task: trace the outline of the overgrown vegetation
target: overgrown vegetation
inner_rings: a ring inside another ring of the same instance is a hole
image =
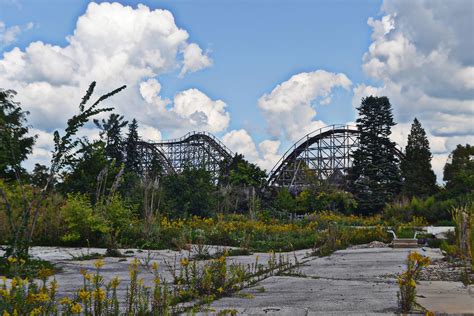
[[[406,313],[412,311],[414,306],[416,303],[416,283],[423,268],[430,264],[430,259],[427,257],[425,257],[416,252],[412,252],[408,255],[407,262],[407,266],[406,270],[397,277],[397,282],[399,286],[399,291],[397,294],[399,307],[401,312]]]
[[[125,302],[118,294],[118,287],[122,281],[116,277],[106,281],[100,272],[105,263],[101,258],[94,263],[95,270],[81,270],[83,281],[82,287],[76,289],[73,296],[64,296],[59,298],[57,294],[60,285],[54,280],[49,280],[53,273],[50,269],[42,269],[39,273],[39,282],[26,278],[15,276],[8,286],[4,277],[0,288],[0,309],[4,315],[72,315],[76,314],[97,316],[106,315],[171,315],[181,312],[199,310],[202,305],[209,303],[218,298],[235,292],[252,285],[269,276],[293,270],[298,266],[298,261],[291,261],[286,257],[273,253],[266,262],[260,263],[257,258],[255,263],[247,266],[240,264],[228,264],[226,254],[200,265],[195,261],[183,257],[178,263],[168,264],[168,271],[172,277],[172,281],[167,281],[159,271],[157,263],[134,260],[129,265],[129,280],[125,293]],[[145,279],[140,277],[140,269],[153,275],[151,286],[145,284]],[[22,266],[26,262],[16,262],[10,257],[13,265]]]
[[[99,104],[121,91],[122,87],[100,97],[88,107],[95,86],[93,82],[80,103],[78,113],[69,120],[62,137],[58,132],[54,133],[54,147],[50,166],[37,165],[30,173],[21,166],[31,152],[36,139],[28,134],[27,114],[14,99],[15,91],[0,89],[0,243],[6,245],[5,257],[0,261],[0,273],[20,278],[37,276],[47,264],[33,261],[28,252],[30,245],[54,245],[107,247],[107,255],[120,256],[119,247],[190,249],[197,246],[198,259],[213,259],[202,272],[189,271],[193,266],[183,266],[184,284],[192,284],[183,297],[169,292],[177,284],[149,289],[135,284],[128,297],[128,310],[135,312],[162,308],[171,302],[230,293],[234,281],[209,289],[207,273],[218,276],[223,268],[205,249],[207,244],[238,247],[235,253],[246,254],[256,251],[287,251],[312,248],[315,255],[326,255],[347,245],[389,240],[384,227],[392,226],[400,236],[414,234],[414,227],[430,224],[460,225],[458,213],[449,213],[462,207],[469,208],[472,219],[472,200],[474,196],[474,150],[470,145],[457,145],[444,169],[445,187],[437,186],[431,166],[431,154],[426,134],[418,120],[414,120],[405,151],[398,150],[390,139],[391,129],[395,124],[390,101],[385,97],[367,97],[362,100],[357,125],[360,135],[360,147],[354,154],[354,166],[339,187],[318,180],[300,189],[266,188],[266,172],[237,154],[228,161],[223,161],[217,178],[203,168],[190,165],[178,173],[167,173],[158,156],[150,156],[149,167],[145,171],[141,164],[139,125],[133,118],[130,124],[116,112],[100,120],[93,121],[100,130],[100,139],[77,138],[76,133],[97,114],[113,111],[112,107],[98,108]],[[72,300],[63,304],[32,304],[30,308],[54,308],[67,314],[80,310],[85,313],[115,313],[118,305],[113,302],[113,283],[108,286],[93,279],[87,280],[87,292],[98,291],[97,297],[102,298],[100,288],[112,296],[112,303],[104,305],[98,301]],[[18,279],[18,297],[48,293],[50,301],[54,294],[50,288],[30,286],[28,282]],[[466,246],[447,243],[438,245],[454,255],[459,252],[467,259]],[[405,288],[402,300],[410,297],[411,289]],[[241,278],[246,273],[236,270]],[[7,305],[12,313],[14,305]],[[159,298],[161,303],[150,303]],[[122,130],[128,127],[126,136]]]

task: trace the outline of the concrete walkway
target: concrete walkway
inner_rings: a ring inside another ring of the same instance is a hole
[[[309,259],[301,268],[299,276],[277,276],[271,277],[261,282],[254,287],[247,289],[232,297],[224,298],[214,302],[210,307],[211,313],[226,310],[234,310],[243,315],[261,315],[265,314],[292,315],[369,315],[395,314],[397,310],[397,295],[398,287],[394,275],[405,269],[405,261],[410,249],[375,248],[371,249],[358,249],[338,251],[329,257]],[[474,313],[472,292],[466,287],[459,287],[460,283],[452,282],[439,283],[434,286],[429,282],[423,282],[420,286],[418,292],[424,299],[419,298],[419,302],[431,311],[447,313]],[[418,251],[432,258],[442,258],[441,253],[436,249],[425,249],[425,251],[418,249]]]
[[[256,285],[232,296],[215,301],[209,307],[209,312],[200,313],[213,315],[222,310],[234,310],[243,315],[261,315],[265,314],[282,315],[377,315],[395,314],[397,310],[397,295],[398,287],[394,276],[405,269],[405,263],[408,253],[414,249],[370,248],[341,250],[325,258],[308,257],[306,250],[283,254],[293,261],[295,256],[299,262],[305,262],[295,274],[269,277]],[[474,314],[474,288],[464,287],[460,282],[424,281],[418,285],[418,302],[428,310],[440,313]],[[63,270],[55,276],[59,284],[59,295],[72,295],[82,284],[82,277],[79,272],[81,268],[92,269],[94,260],[76,261],[70,259],[90,252],[104,253],[105,249],[87,249],[52,247],[33,247],[32,251],[33,255],[53,262]],[[172,280],[165,262],[170,263],[189,256],[189,252],[166,250],[143,252],[136,249],[129,249],[129,258],[105,258],[106,264],[102,269],[102,274],[107,281],[118,275],[122,281],[119,287],[119,296],[123,296],[128,282],[128,266],[134,257],[144,260],[148,257],[160,264],[160,271],[166,280]],[[264,253],[254,253],[254,255],[230,257],[228,263],[236,262],[244,264],[254,264],[258,255],[261,264],[266,262],[269,255]],[[416,250],[434,259],[443,257],[439,250],[426,248]],[[140,276],[150,285],[153,277],[151,273],[142,270]],[[210,247],[211,252],[218,251],[218,247]]]

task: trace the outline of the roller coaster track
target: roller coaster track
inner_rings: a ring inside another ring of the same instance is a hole
[[[155,164],[160,166],[164,174],[180,173],[185,167],[202,168],[210,172],[214,180],[218,178],[221,165],[223,160],[230,161],[234,154],[217,138],[211,134],[206,132],[191,132],[180,138],[162,141],[157,143],[143,142],[139,142],[139,149],[141,153],[141,164],[142,172],[149,172]]]
[[[297,190],[310,184],[324,182],[338,186],[345,186],[347,172],[352,166],[352,154],[359,146],[359,132],[355,126],[345,125],[330,125],[307,134],[290,147],[269,173],[267,185],[277,187],[285,187]],[[183,137],[154,143],[148,142],[140,142],[138,147],[141,155],[141,172],[145,174],[158,171],[162,174],[170,174],[179,173],[187,167],[196,168],[202,168],[210,172],[215,182],[219,177],[220,169],[224,160],[230,162],[234,154],[217,138],[208,132],[190,132]],[[403,158],[403,152],[395,147],[395,153],[399,158]]]
[[[341,186],[345,186],[345,177],[352,164],[352,154],[359,146],[359,132],[355,126],[345,125],[332,125],[316,130],[304,136],[288,149],[270,172],[268,179],[268,186],[286,187],[297,190],[312,183],[320,183],[323,181],[332,185]],[[396,147],[395,153],[399,158],[403,157],[403,153]]]

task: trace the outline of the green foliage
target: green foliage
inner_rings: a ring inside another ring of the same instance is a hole
[[[446,181],[446,190],[449,197],[474,197],[474,147],[468,144],[464,145],[466,146],[458,145],[450,155],[449,159],[444,168],[444,181]]]
[[[118,194],[114,194],[105,201],[101,201],[101,203],[96,204],[96,208],[102,216],[104,220],[106,228],[104,232],[106,234],[108,249],[113,251],[119,247],[118,242],[123,234],[131,230],[131,228],[134,223],[133,215],[131,209],[126,205]]]
[[[97,242],[100,237],[100,233],[104,234],[108,232],[109,228],[106,221],[102,215],[94,209],[88,197],[85,195],[79,193],[75,194],[68,194],[66,204],[61,209],[61,214],[67,226],[67,233],[62,238],[63,241],[70,242],[84,241]]]
[[[398,222],[410,222],[415,216],[425,218],[429,224],[437,224],[443,221],[449,220],[450,218],[449,210],[457,203],[453,200],[440,200],[433,196],[422,198],[402,199],[386,205],[383,212],[383,218],[393,225]]]
[[[162,181],[163,185],[165,212],[172,217],[180,217],[190,215],[208,216],[213,214],[216,207],[216,193],[212,179],[211,174],[203,169],[196,169],[187,167],[180,173],[167,176]]]
[[[46,185],[48,181],[49,173],[48,174],[49,169],[44,165],[37,163],[36,163],[32,173],[31,176],[31,184],[39,188],[43,188]]]
[[[222,173],[220,179],[220,184],[225,185],[229,184],[239,186],[248,186],[259,187],[265,182],[266,176],[265,171],[261,170],[257,165],[250,163],[246,160],[245,160],[243,155],[236,154],[230,162],[224,160],[223,164]]]
[[[80,143],[81,148],[77,152],[75,161],[74,159],[67,168],[72,171],[64,175],[63,183],[59,185],[60,190],[65,194],[72,192],[86,194],[94,202],[96,198],[97,178],[103,169],[110,165],[106,157],[105,148],[105,143],[102,141],[95,141],[91,143],[84,141]],[[114,164],[108,169],[111,176],[106,180],[106,187],[110,187],[113,180],[113,176],[118,173],[118,168]]]
[[[10,228],[12,239],[6,252],[7,256],[12,255],[16,258],[28,259],[28,253],[43,202],[48,196],[49,190],[53,185],[57,174],[62,170],[75,158],[76,153],[75,149],[80,140],[76,138],[77,131],[85,124],[89,121],[90,117],[103,112],[112,110],[112,108],[98,108],[99,103],[124,89],[125,85],[119,88],[101,96],[97,101],[87,108],[85,106],[94,91],[95,85],[94,81],[89,87],[79,106],[79,113],[68,120],[64,135],[61,137],[58,131],[54,131],[54,147],[49,174],[45,185],[38,194],[28,199],[25,194],[22,194],[23,202],[21,208],[19,219],[15,224],[12,216],[14,212],[3,189],[0,186],[0,192],[5,208],[5,213],[10,224]],[[22,192],[25,189],[17,174],[16,177]],[[24,117],[20,110],[16,109],[17,116]],[[27,132],[23,127],[20,136]],[[2,102],[6,104],[10,102]]]
[[[0,89],[0,178],[10,181],[16,180],[18,176],[23,176],[27,173],[20,165],[32,151],[32,148],[35,142],[35,136],[28,136],[29,129],[27,125],[26,117],[29,113],[22,110],[19,103],[12,100],[17,93],[12,90],[6,90]]]
[[[370,214],[382,211],[386,203],[392,201],[399,191],[400,183],[400,172],[397,164],[398,160],[395,156],[395,143],[390,140],[391,127],[395,125],[393,118],[391,105],[387,97],[378,97],[370,96],[362,99],[361,105],[357,108],[359,112],[359,116],[357,120],[357,126],[359,133],[360,146],[354,153],[354,158],[353,167],[351,171],[352,187],[351,189],[358,203],[358,211],[362,214]]]
[[[280,189],[282,190],[278,190],[274,203],[275,208],[279,211],[288,212],[288,213],[293,212],[296,210],[296,201],[289,191],[285,188]]]
[[[307,213],[315,211],[319,211],[328,210],[345,214],[352,214],[357,207],[357,203],[352,194],[347,192],[329,188],[323,191],[316,192],[312,190],[306,190],[302,192],[297,196],[296,201],[298,206],[297,208],[300,213]]]
[[[100,134],[101,138],[105,141],[105,153],[107,158],[111,160],[116,159],[114,160],[120,163],[124,161],[124,152],[123,148],[124,144],[123,138],[121,133],[121,129],[129,123],[123,120],[124,117],[114,113],[112,113],[107,120],[103,119],[100,121],[96,119],[93,120],[95,125],[101,130]]]
[[[436,176],[433,171],[431,165],[431,160],[432,156],[430,150],[429,143],[426,134],[419,121],[415,118],[408,136],[408,142],[405,148],[405,157],[401,162],[400,168],[402,173],[403,183],[402,191],[405,196],[412,197],[425,197],[435,193],[436,191]]]
[[[128,132],[125,144],[125,152],[126,156],[125,169],[126,172],[138,173],[140,169],[140,158],[138,150],[138,144],[139,140],[138,131],[138,124],[136,119],[133,119],[129,126]]]

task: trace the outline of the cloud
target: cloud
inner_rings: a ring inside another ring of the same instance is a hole
[[[379,21],[369,17],[368,23],[373,29],[372,37],[373,41],[363,58],[363,69],[372,78],[380,81],[382,86],[376,87],[361,85],[354,89],[354,104],[359,105],[361,96],[370,94],[387,95],[393,104],[396,120],[402,123],[409,123],[415,115],[434,137],[444,137],[448,145],[450,137],[458,135],[469,135],[474,140],[473,116],[474,112],[474,57],[471,53],[474,49],[474,37],[472,36],[474,8],[471,1],[457,1],[448,3],[440,1],[385,1],[382,7],[383,16]],[[451,150],[453,146],[448,146],[446,150]]]
[[[32,22],[27,23],[26,25],[22,26],[15,25],[8,27],[6,25],[3,21],[0,21],[0,49],[1,49],[10,45],[14,43],[17,39],[20,34],[24,31],[32,29],[34,25]]]
[[[62,47],[38,41],[31,43],[23,50],[16,48],[4,53],[3,59],[0,59],[0,86],[11,88],[19,91],[18,98],[24,108],[31,112],[31,122],[35,127],[45,130],[50,130],[60,127],[76,110],[77,104],[91,81],[98,81],[97,94],[107,92],[125,83],[128,88],[107,102],[128,118],[135,117],[151,126],[170,128],[180,128],[190,123],[171,113],[163,114],[169,101],[158,96],[161,86],[156,78],[163,74],[175,71],[182,67],[181,56],[188,46],[195,50],[198,46],[188,41],[189,35],[185,30],[176,26],[173,15],[167,10],[151,10],[142,4],[135,8],[117,3],[90,3],[85,13],[79,17],[73,34],[67,37],[68,44]],[[188,60],[187,68],[197,70],[196,65]],[[157,114],[149,115],[158,109]]]
[[[183,54],[184,57],[183,66],[179,76],[183,76],[187,73],[191,72],[195,72],[204,68],[206,68],[212,65],[212,60],[207,54],[203,54],[201,49],[196,43],[191,43],[184,49]]]
[[[222,138],[223,141],[233,152],[243,154],[248,161],[256,164],[263,169],[270,171],[276,163],[282,156],[277,153],[280,146],[280,141],[266,140],[259,142],[258,149],[249,133],[244,128],[239,130],[233,130],[225,134]]]
[[[213,100],[197,89],[188,89],[175,95],[172,109],[170,110],[190,124],[185,128],[189,129],[204,130],[211,132],[217,132],[225,130],[228,126],[230,119],[230,114],[225,111],[226,103],[221,100]]]
[[[353,105],[358,106],[362,97],[369,95],[385,95],[389,97],[394,109],[395,120],[400,123],[394,129],[393,138],[401,145],[405,145],[407,135],[414,117],[417,117],[425,128],[434,154],[433,165],[440,181],[442,170],[441,164],[460,141],[467,143],[474,143],[474,54],[474,37],[472,36],[474,8],[471,1],[456,1],[447,3],[442,1],[420,1],[386,0],[381,7],[383,15],[380,19],[368,18],[368,24],[372,29],[372,42],[363,58],[363,71],[381,84],[377,87],[361,84],[354,88]]]
[[[288,80],[278,85],[269,93],[262,96],[258,101],[258,105],[266,118],[269,131],[273,137],[282,137],[294,141],[312,131],[327,125],[323,122],[315,119],[317,113],[314,107],[317,104],[329,104],[333,89],[340,87],[347,89],[352,85],[351,81],[342,73],[333,73],[322,70],[318,70],[313,72],[305,72],[294,75]]]
[[[154,142],[158,142],[162,140],[162,136],[161,132],[157,129],[151,126],[150,126],[142,124],[138,126],[138,133],[140,138],[145,141]]]
[[[38,41],[30,43],[24,50],[16,47],[4,53],[0,61],[0,86],[18,91],[17,100],[21,103],[24,110],[30,111],[29,123],[41,131],[50,131],[64,127],[67,119],[77,111],[77,107],[83,95],[92,81],[97,81],[96,96],[126,84],[128,89],[106,101],[104,105],[115,107],[115,111],[124,115],[128,120],[135,118],[145,125],[142,129],[148,131],[151,138],[156,138],[164,131],[187,131],[191,129],[202,129],[213,132],[226,130],[230,117],[225,108],[226,104],[220,100],[213,100],[197,89],[190,89],[177,93],[172,100],[159,96],[162,89],[159,79],[160,75],[181,71],[181,75],[213,65],[210,57],[196,44],[189,41],[189,35],[187,31],[177,26],[171,12],[159,9],[153,10],[144,5],[139,5],[135,8],[117,3],[90,3],[84,14],[78,18],[74,32],[66,38],[67,43],[64,47]]]

